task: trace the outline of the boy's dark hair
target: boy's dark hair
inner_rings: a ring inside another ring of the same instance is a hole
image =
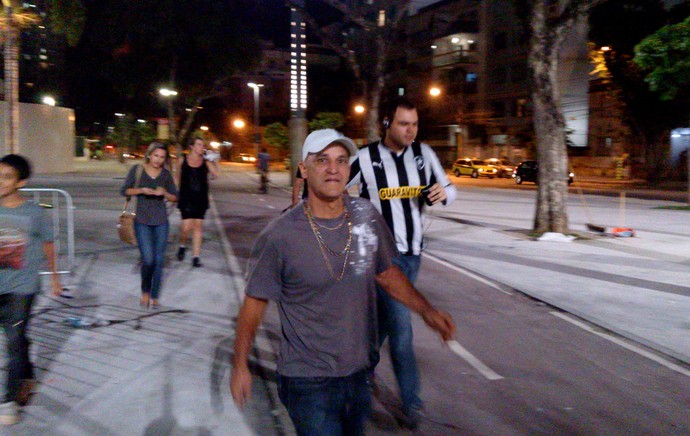
[[[410,110],[416,109],[415,105],[411,101],[405,97],[400,96],[388,101],[384,108],[384,112],[383,113],[384,119],[388,119],[390,123],[392,123],[396,112],[398,108]]]
[[[19,180],[25,180],[30,178],[31,174],[31,165],[27,159],[19,155],[15,154],[9,154],[4,156],[0,159],[0,163],[13,167],[17,172],[19,176]]]
[[[200,140],[205,143],[205,139],[203,137],[199,136],[195,136],[189,141],[188,145],[190,148],[194,145],[197,140]]]

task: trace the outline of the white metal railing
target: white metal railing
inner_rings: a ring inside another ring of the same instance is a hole
[[[49,210],[53,228],[55,249],[55,257],[56,273],[63,275],[71,275],[74,269],[75,259],[74,214],[74,208],[72,198],[70,194],[64,190],[47,188],[23,188],[21,191],[31,195],[36,203]],[[50,271],[43,271],[39,274],[50,274]],[[62,257],[67,259],[63,262],[59,261]],[[62,249],[66,244],[66,252]]]

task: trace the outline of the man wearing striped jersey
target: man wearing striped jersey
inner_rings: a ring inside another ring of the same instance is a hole
[[[348,187],[359,185],[360,196],[369,199],[382,215],[394,235],[399,254],[393,261],[406,275],[411,283],[415,282],[420,266],[423,247],[424,207],[428,204],[449,204],[456,199],[456,189],[450,182],[435,153],[427,144],[417,142],[418,116],[415,106],[407,99],[397,98],[384,113],[383,126],[385,130],[383,138],[360,149],[352,166],[351,177]],[[417,428],[422,402],[419,396],[419,377],[413,347],[412,329],[409,310],[379,289],[378,296],[379,337],[378,349],[374,350],[373,367],[379,360],[378,351],[385,338],[389,338],[390,353],[400,392],[404,416],[400,423],[407,428]]]

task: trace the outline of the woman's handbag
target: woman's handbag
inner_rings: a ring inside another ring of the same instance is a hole
[[[120,240],[125,243],[131,245],[137,245],[137,241],[134,226],[137,198],[135,195],[132,204],[131,211],[128,207],[131,199],[129,195],[126,200],[121,214],[119,218],[118,226],[118,232]],[[143,169],[142,165],[138,166],[136,176],[136,180],[134,188],[138,187]]]

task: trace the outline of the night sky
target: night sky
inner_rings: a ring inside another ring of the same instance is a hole
[[[115,112],[124,112],[147,118],[160,116],[165,111],[155,91],[169,80],[172,61],[177,63],[177,86],[212,82],[214,68],[223,62],[229,63],[238,71],[246,67],[241,61],[259,52],[258,40],[271,41],[277,48],[289,47],[289,10],[282,0],[82,0],[89,16],[79,46],[68,50],[65,64],[66,90],[63,104],[76,110],[77,126],[91,126],[96,122],[105,123],[112,120]],[[310,9],[318,11],[320,19],[339,20],[323,3],[314,1],[309,4]],[[415,9],[436,2],[431,0],[414,0],[411,6]],[[325,110],[337,110],[337,103],[324,99]],[[319,83],[319,77],[310,77],[315,85]],[[328,86],[328,81],[324,80],[323,86]],[[311,42],[318,42],[310,35]]]
[[[249,54],[258,52],[260,39],[272,41],[277,47],[287,47],[289,39],[289,11],[282,0],[240,0],[220,2],[216,0],[87,0],[82,2],[87,9],[87,23],[78,46],[67,50],[65,70],[66,84],[65,106],[75,108],[78,126],[112,120],[115,112],[132,113],[139,117],[159,117],[163,109],[155,91],[170,78],[170,65],[175,61],[177,74],[176,82],[181,86],[197,83],[212,83],[213,71],[223,63],[230,64],[235,72],[245,67],[242,60],[250,58]]]

